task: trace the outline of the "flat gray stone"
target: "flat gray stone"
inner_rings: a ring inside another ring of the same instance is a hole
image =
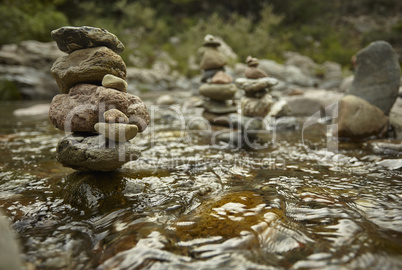
[[[109,48],[117,53],[121,53],[124,49],[124,45],[116,36],[105,29],[87,26],[75,27],[71,26],[67,26],[56,29],[51,32],[51,36],[56,42],[59,49],[64,52],[69,53],[77,50],[95,47],[104,46]]]
[[[117,142],[108,140],[102,135],[75,134],[73,133],[62,139],[57,146],[57,161],[67,167],[82,171],[112,171],[117,169],[127,162],[138,159],[140,156],[140,150],[134,145],[128,142]]]
[[[231,99],[235,96],[237,89],[236,85],[232,83],[228,84],[219,84],[205,83],[200,86],[199,91],[200,94],[213,100],[219,101],[223,101]]]

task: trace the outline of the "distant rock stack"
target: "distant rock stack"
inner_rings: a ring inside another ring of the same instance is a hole
[[[273,103],[273,99],[269,93],[272,89],[272,87],[278,83],[278,80],[274,78],[268,77],[265,72],[258,68],[258,59],[250,56],[246,59],[247,67],[245,73],[246,78],[238,78],[236,81],[236,85],[241,89],[245,90],[245,96],[241,100],[241,111],[243,116],[250,117],[255,117],[264,118],[268,114]]]
[[[118,169],[126,162],[138,159],[140,152],[138,148],[128,141],[132,139],[140,132],[145,130],[150,120],[149,113],[145,105],[139,97],[127,93],[126,66],[119,54],[124,50],[124,46],[116,36],[104,29],[86,26],[78,27],[67,26],[52,31],[51,36],[56,42],[60,50],[68,54],[58,58],[52,66],[51,71],[62,93],[55,96],[52,101],[49,111],[49,116],[53,125],[60,130],[72,133],[61,140],[57,147],[57,160],[65,166],[82,171],[112,171]]]
[[[203,105],[205,109],[203,115],[210,123],[218,125],[228,125],[228,121],[224,117],[230,114],[237,111],[237,105],[234,99],[237,89],[236,85],[233,83],[233,79],[229,74],[225,73],[225,69],[226,61],[224,55],[217,49],[221,44],[213,35],[205,35],[203,46],[205,50],[200,64],[203,74],[201,81],[203,82],[199,89],[199,93],[205,97]]]

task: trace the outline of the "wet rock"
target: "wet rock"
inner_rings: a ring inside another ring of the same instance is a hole
[[[0,270],[18,269],[22,269],[20,250],[19,245],[16,239],[14,234],[11,229],[8,219],[0,209]]]
[[[334,130],[334,136],[341,138],[362,139],[374,136],[377,137],[381,137],[385,135],[388,125],[388,118],[384,113],[384,112],[377,107],[358,97],[353,95],[347,95],[339,101],[338,117],[334,120],[337,124],[337,130]]]
[[[376,41],[368,45],[368,46],[357,53],[357,67],[355,77],[351,87],[347,93],[353,95],[357,96],[380,108],[384,113],[388,115],[398,95],[398,91],[400,83],[400,67],[397,55],[390,44],[384,41]]]
[[[136,136],[138,131],[138,127],[135,125],[126,124],[120,123],[97,123],[94,125],[94,129],[101,134],[107,138],[114,141],[123,142],[128,141],[132,139]]]
[[[150,120],[149,113],[145,105],[139,97],[112,89],[90,84],[79,84],[70,89],[69,94],[60,94],[55,96],[52,101],[49,111],[49,117],[55,127],[64,131],[87,132],[95,132],[94,125],[99,122],[99,119],[106,110],[116,108],[129,117],[129,123],[138,126],[139,132],[145,130]]]
[[[124,113],[117,109],[112,109],[105,111],[103,114],[104,121],[107,123],[123,123],[127,124],[129,123],[129,119]]]
[[[117,53],[123,52],[124,46],[122,42],[113,34],[104,29],[100,28],[85,26],[80,27],[66,26],[67,27],[62,27],[52,31],[51,34],[52,38],[56,41],[58,46],[60,50],[67,53],[71,53],[77,50],[95,47],[105,46]]]
[[[222,71],[218,71],[211,79],[210,83],[213,84],[228,84],[232,83],[233,79],[231,76],[226,73]]]
[[[112,88],[118,90],[122,92],[127,92],[127,87],[128,85],[126,81],[122,79],[111,74],[107,74],[103,77],[102,82],[102,86],[109,88]]]
[[[108,48],[106,47],[94,47],[96,48],[83,49],[75,51],[68,55],[58,58],[52,66],[51,71],[56,81],[59,88],[62,93],[68,93],[69,89],[75,85],[81,83],[90,83],[101,84],[103,77],[108,73],[126,80],[126,65],[120,56]]]
[[[255,79],[239,78],[235,81],[237,86],[242,89],[246,92],[256,92],[267,89],[268,90],[272,87],[276,85],[279,81],[277,79],[268,77],[263,77],[265,78]]]
[[[237,104],[232,103],[232,104],[224,102],[218,102],[211,100],[204,100],[203,105],[206,111],[216,114],[225,114],[235,112],[237,111]]]
[[[402,142],[400,141],[398,142],[371,142],[370,141],[369,146],[375,154],[388,155],[392,154],[393,155],[397,155],[402,154]]]
[[[291,113],[291,111],[288,104],[286,100],[279,100],[273,104],[269,112],[268,116],[276,118],[284,117],[285,116],[289,116]]]
[[[119,142],[110,141],[102,135],[94,135],[73,133],[62,139],[57,146],[57,161],[67,167],[82,171],[112,171],[117,169],[127,162],[138,159],[140,155],[140,150],[134,145],[128,142],[119,143]]]
[[[265,94],[262,98],[244,97],[241,100],[241,106],[242,114],[246,116],[253,117],[262,117],[262,118],[266,116],[270,110],[271,106],[273,102],[271,95],[267,94]]]
[[[157,99],[155,103],[158,105],[171,105],[175,103],[175,99],[170,95],[163,95],[161,96]]]
[[[387,168],[387,169],[392,170],[396,170],[402,168],[402,159],[386,159],[379,162],[377,162],[377,164]]]
[[[230,99],[232,99],[236,93],[237,89],[235,84],[215,84],[205,83],[200,86],[199,90],[200,94],[213,100],[220,101],[224,101]]]

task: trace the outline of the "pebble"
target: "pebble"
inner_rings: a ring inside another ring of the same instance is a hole
[[[218,71],[211,79],[211,83],[216,84],[227,84],[232,83],[233,79],[230,75],[222,71]]]
[[[133,139],[136,135],[138,131],[138,127],[136,125],[117,123],[98,123],[94,125],[94,129],[105,137],[111,140],[120,142],[124,142]]]
[[[112,88],[118,90],[122,92],[127,92],[127,88],[128,86],[127,82],[123,79],[118,77],[111,74],[107,74],[103,77],[102,82],[102,86],[109,88]]]
[[[175,99],[170,95],[164,95],[160,96],[156,101],[156,104],[159,105],[171,105],[175,103]]]
[[[103,114],[104,119],[106,123],[123,123],[127,124],[129,123],[129,119],[124,113],[117,109],[112,109],[105,111]]]

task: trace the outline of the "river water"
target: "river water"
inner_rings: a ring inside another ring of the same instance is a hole
[[[144,96],[152,115],[152,122],[147,131],[132,140],[142,151],[142,157],[123,166],[120,171],[108,173],[84,173],[65,168],[55,161],[55,146],[65,134],[53,128],[46,114],[15,116],[13,110],[35,105],[31,102],[4,102],[0,104],[0,205],[9,218],[21,244],[24,267],[30,269],[402,269],[402,171],[396,167],[384,166],[384,162],[402,158],[399,153],[375,154],[366,143],[343,143],[331,140],[327,133],[327,126],[323,120],[303,130],[303,119],[286,119],[293,122],[292,128],[277,128],[267,126],[267,132],[259,135],[258,143],[240,146],[217,140],[217,134],[224,134],[225,130],[218,127],[208,127],[201,117],[201,109],[195,108],[150,106],[154,96]]]

